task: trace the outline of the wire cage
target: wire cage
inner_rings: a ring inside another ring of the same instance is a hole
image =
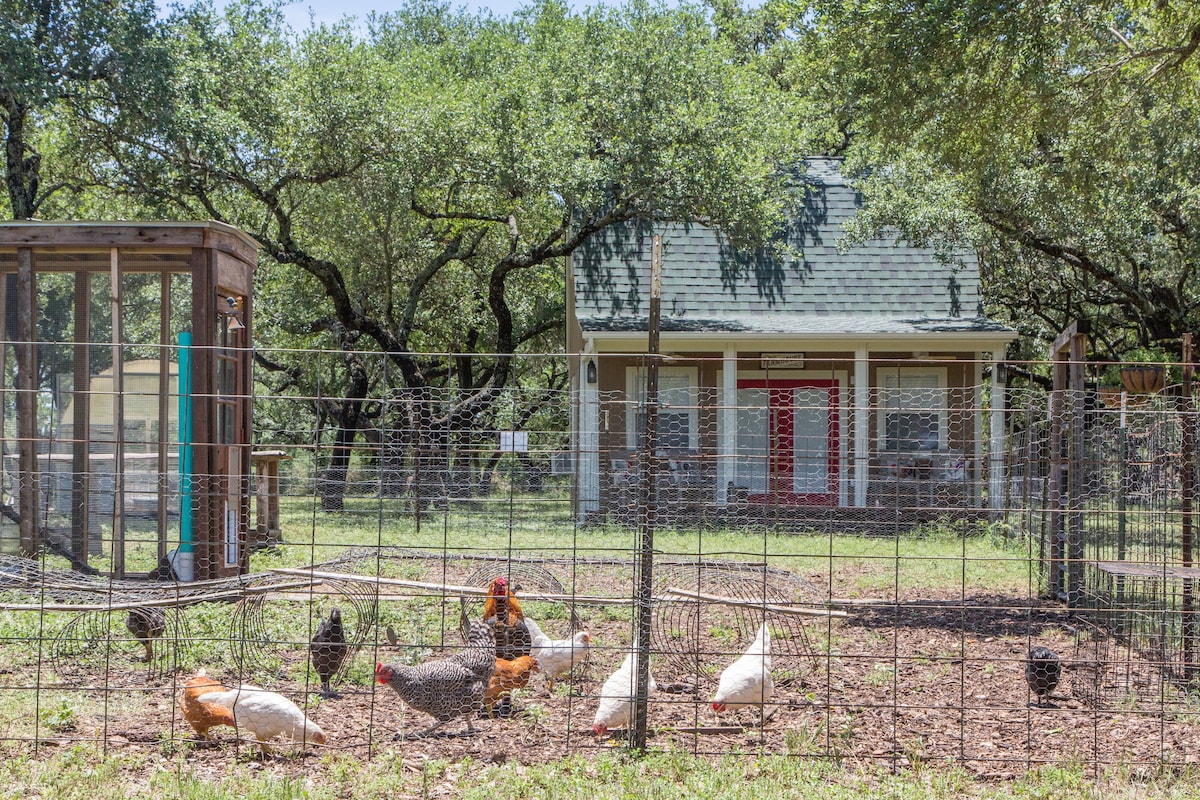
[[[554,640],[589,631],[587,657],[553,684],[534,674],[508,692],[512,714],[452,718],[448,735],[405,741],[404,748],[433,759],[483,751],[495,738],[467,735],[463,728],[520,735],[538,759],[593,752],[611,740],[593,730],[607,686],[631,650],[643,648],[658,689],[645,700],[650,745],[716,755],[752,750],[892,765],[950,761],[985,776],[1072,756],[1095,766],[1156,763],[1187,746],[1194,704],[1185,589],[1195,577],[1182,564],[1181,407],[1166,398],[1148,399],[1134,411],[1083,404],[1081,450],[1072,451],[1050,392],[1003,385],[984,372],[992,363],[880,358],[858,400],[840,380],[855,370],[848,359],[805,360],[808,376],[752,358],[755,385],[727,386],[716,379],[724,357],[678,362],[661,395],[662,450],[637,446],[653,406],[611,381],[644,379],[627,357],[609,367],[596,355],[596,374],[553,392],[506,391],[485,414],[455,417],[461,391],[388,388],[362,418],[371,429],[348,438],[326,406],[259,388],[260,447],[271,455],[272,480],[254,485],[255,512],[273,514],[271,547],[249,549],[247,574],[193,582],[83,574],[54,551],[0,557],[0,698],[16,702],[30,693],[75,710],[71,730],[54,718],[0,719],[0,742],[38,750],[47,739],[113,742],[196,738],[177,706],[183,685],[201,668],[228,687],[250,684],[289,698],[342,749],[367,757],[433,722],[375,674],[376,665],[415,666],[452,659],[468,650],[463,624],[481,618],[490,582],[504,576],[527,614]],[[725,672],[743,658],[764,621],[770,633],[771,696],[731,713],[713,708]],[[310,640],[335,606],[344,616],[347,657],[331,679],[338,696],[318,697]],[[1034,698],[1024,679],[1025,658],[1035,644],[1058,652],[1067,677],[1049,698]],[[130,607],[166,609],[150,663],[126,622]],[[129,539],[130,563],[156,564],[157,538]],[[332,353],[268,353],[273,362],[310,358],[323,375],[339,362]],[[386,354],[361,354],[381,387],[394,380]],[[1077,451],[1078,479],[1050,480]],[[530,374],[564,358],[549,354],[520,367]],[[649,608],[649,638],[637,640],[642,608]],[[629,719],[606,727],[622,736],[633,726]],[[1067,538],[1079,532],[1081,550],[1070,551]],[[241,747],[217,727],[216,740]],[[584,410],[597,428],[579,428]]]

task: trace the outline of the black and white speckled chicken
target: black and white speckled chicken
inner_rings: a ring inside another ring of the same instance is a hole
[[[340,609],[335,607],[330,610],[329,617],[322,620],[310,644],[310,657],[314,670],[321,681],[321,697],[331,697],[330,682],[340,669],[349,652]]]
[[[150,662],[153,658],[153,640],[162,636],[166,628],[166,615],[163,609],[155,607],[138,607],[129,610],[126,620],[126,626],[129,631],[145,648],[145,661]]]
[[[1031,690],[1037,697],[1037,705],[1041,708],[1044,697],[1048,697],[1058,685],[1061,677],[1062,667],[1059,656],[1053,651],[1043,646],[1036,646],[1030,649],[1026,663],[1025,672],[1026,679]]]
[[[427,735],[445,723],[459,717],[466,717],[468,733],[474,733],[472,718],[482,706],[487,686],[496,666],[496,650],[492,627],[476,620],[470,624],[467,647],[461,652],[447,658],[414,666],[378,663],[376,669],[377,683],[388,685],[412,708],[433,716],[437,722],[417,735],[417,739]]]

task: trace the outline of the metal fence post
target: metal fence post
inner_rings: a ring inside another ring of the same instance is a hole
[[[653,555],[657,510],[657,438],[659,343],[662,267],[662,236],[654,235],[652,244],[647,359],[646,413],[642,449],[641,494],[644,506],[641,517],[638,595],[636,599],[637,625],[637,662],[634,711],[630,745],[635,750],[645,750],[647,734],[647,715],[650,674],[649,660],[653,581]]]

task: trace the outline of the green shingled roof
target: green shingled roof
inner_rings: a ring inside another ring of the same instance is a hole
[[[873,239],[839,253],[836,243],[845,235],[844,226],[861,205],[861,196],[842,179],[837,159],[817,158],[807,160],[805,180],[811,187],[785,235],[801,257],[786,261],[760,253],[736,252],[713,230],[697,223],[631,223],[599,232],[572,256],[576,314],[584,332],[646,330],[648,317],[649,253],[653,234],[664,235],[662,325],[665,331],[772,333],[838,333],[975,332],[1007,330],[981,315],[978,270],[974,253],[961,253],[953,265],[938,260],[932,251],[889,238]]]

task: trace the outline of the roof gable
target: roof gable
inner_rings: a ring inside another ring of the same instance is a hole
[[[770,332],[843,331],[848,333],[893,332],[916,325],[921,330],[1002,330],[1001,326],[981,318],[978,267],[973,253],[963,253],[953,264],[937,259],[932,249],[916,247],[894,238],[875,238],[839,252],[838,241],[846,235],[845,225],[861,207],[862,197],[839,175],[839,159],[815,158],[805,162],[807,188],[801,205],[783,234],[798,256],[785,260],[763,252],[748,253],[735,250],[718,232],[701,224],[634,222],[600,231],[577,250],[572,259],[576,315],[584,331],[645,330],[649,301],[649,256],[653,234],[663,234],[662,329],[666,330]]]

